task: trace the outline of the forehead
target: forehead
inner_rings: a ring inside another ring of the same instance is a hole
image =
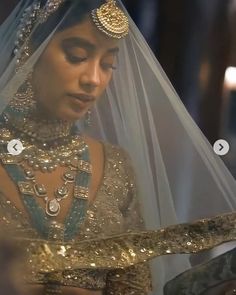
[[[114,38],[109,37],[100,31],[96,26],[89,16],[87,16],[82,22],[78,24],[66,29],[62,31],[57,32],[54,37],[55,41],[61,41],[72,38],[77,38],[75,37],[81,38],[86,40],[92,44],[95,45],[96,49],[103,49],[108,50],[119,46],[119,40]]]

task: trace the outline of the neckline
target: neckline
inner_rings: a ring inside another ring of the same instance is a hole
[[[107,148],[107,144],[102,141],[98,141],[102,144],[103,156],[104,158],[103,171],[100,183],[96,191],[96,196],[93,202],[88,202],[88,206],[87,211],[90,210],[95,206],[98,201],[100,196],[103,189],[104,183],[106,178],[108,166]],[[13,202],[3,193],[2,194],[0,189],[0,198],[2,198],[4,202],[11,206],[16,213],[19,214],[26,224],[37,232],[37,230],[32,224],[32,222],[30,218],[30,215],[27,216],[22,210],[15,206]],[[56,223],[64,226],[70,210],[72,204],[70,204],[66,215],[63,223],[53,220]],[[84,220],[85,222],[87,216],[87,212],[86,211]],[[71,203],[74,200],[72,199]]]

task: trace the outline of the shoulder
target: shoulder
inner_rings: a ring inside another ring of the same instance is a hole
[[[93,154],[97,159],[98,157],[103,159],[103,163],[106,170],[111,175],[116,175],[122,177],[126,177],[130,176],[131,173],[132,175],[132,166],[129,154],[128,153],[125,149],[117,145],[112,144],[107,142],[100,141],[89,137],[85,137],[85,141],[88,145],[90,149],[91,153],[91,157]]]
[[[84,139],[86,143],[89,147],[91,151],[97,151],[103,152],[106,160],[117,161],[119,162],[124,161],[129,161],[130,158],[126,150],[123,148],[117,145],[95,139],[94,138],[85,136]]]
[[[107,158],[113,160],[113,161],[117,161],[121,164],[123,163],[127,163],[127,161],[130,161],[130,157],[128,153],[124,148],[117,145],[112,144],[104,142],[103,141],[104,150]]]
[[[109,173],[121,179],[127,184],[133,182],[134,178],[134,173],[133,166],[129,153],[123,148],[117,145],[115,145],[107,143],[103,143],[104,147],[105,160],[105,164]]]
[[[89,147],[89,148],[94,150],[98,149],[102,147],[102,143],[98,140],[95,139],[91,137],[85,136],[83,136],[83,138],[85,142]]]
[[[104,151],[105,159],[108,165],[112,167],[111,168],[115,169],[118,173],[120,173],[124,176],[128,176],[129,173],[132,168],[132,164],[131,161],[130,156],[126,150],[124,148],[117,145],[115,145],[107,143],[103,143],[104,147]]]

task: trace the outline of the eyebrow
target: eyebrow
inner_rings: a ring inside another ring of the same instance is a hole
[[[96,45],[85,39],[80,37],[73,37],[62,40],[62,44],[63,48],[74,47],[81,47],[86,49],[90,51],[95,51],[96,49]],[[118,53],[119,49],[118,47],[113,47],[115,48],[110,48],[106,51],[109,53]]]

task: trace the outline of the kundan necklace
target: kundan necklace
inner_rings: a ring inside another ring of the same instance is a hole
[[[60,121],[56,128],[51,127],[57,122],[35,122],[28,118],[24,118],[23,123],[17,124],[17,117],[12,121],[10,116],[5,114],[0,129],[0,159],[5,166],[8,173],[17,184],[26,206],[33,215],[42,216],[41,208],[37,208],[36,202],[32,202],[32,197],[43,198],[45,202],[45,219],[57,216],[60,211],[60,201],[68,197],[70,185],[73,185],[73,203],[66,223],[70,228],[67,233],[69,235],[76,230],[81,222],[85,213],[83,212],[78,213],[78,207],[85,209],[88,197],[88,189],[91,177],[92,168],[90,161],[88,148],[87,144],[83,141],[82,137],[74,132],[72,126],[64,125]],[[47,191],[44,184],[37,183],[35,175],[36,171],[46,172],[50,173],[58,167],[67,167],[62,176],[63,184],[54,191],[54,198],[50,199],[48,197]],[[7,143],[13,138],[20,138],[23,145],[24,149],[20,155],[14,156],[7,153],[6,148]],[[57,133],[57,141],[55,138],[55,133]],[[39,129],[39,124],[44,128]],[[80,205],[81,201],[83,201],[83,206]]]

